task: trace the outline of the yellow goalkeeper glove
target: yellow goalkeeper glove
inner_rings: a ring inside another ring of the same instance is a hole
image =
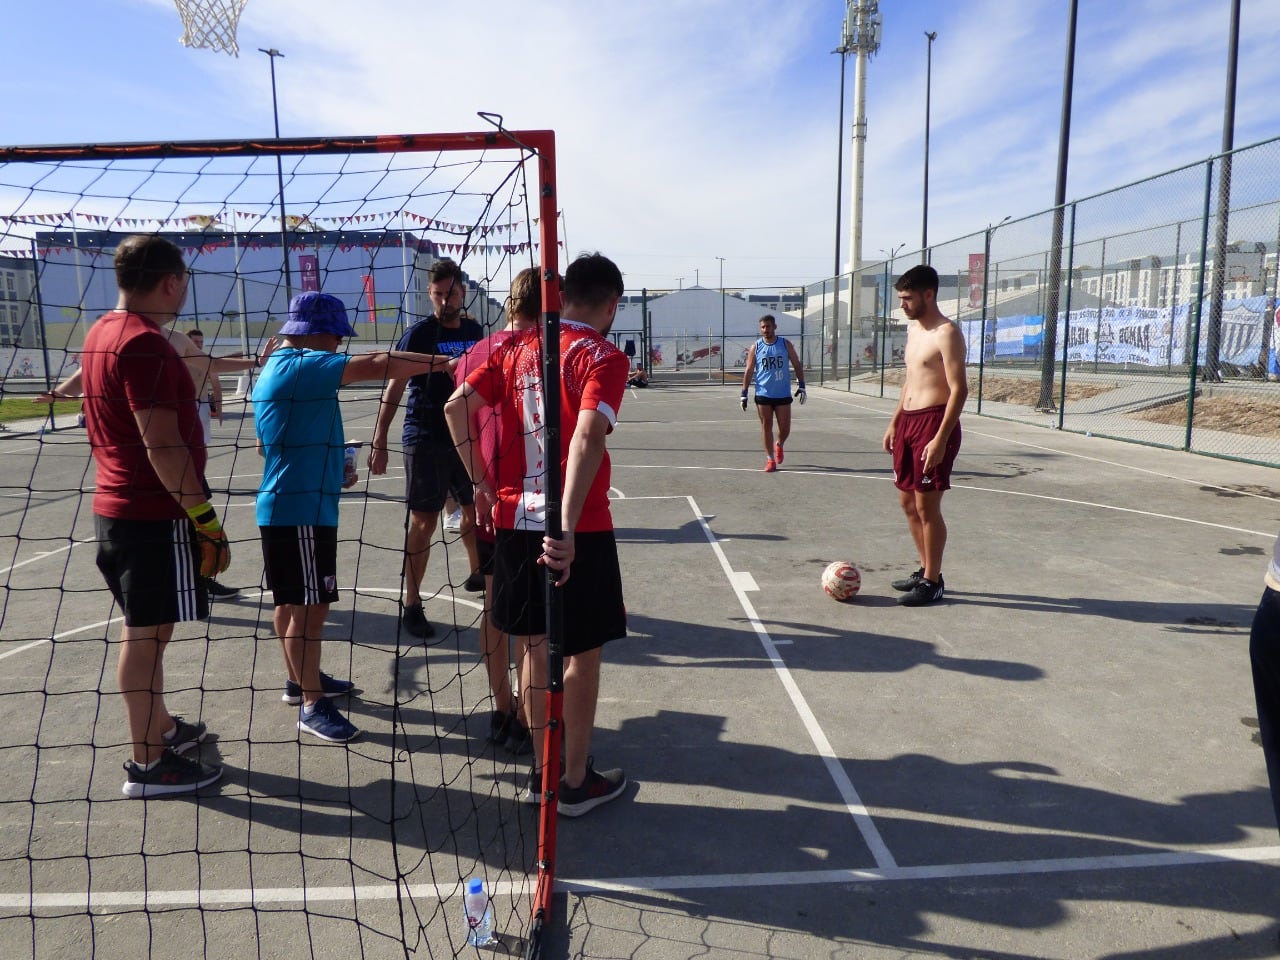
[[[200,555],[200,576],[206,579],[214,577],[227,569],[231,560],[229,543],[211,503],[207,501],[186,510],[195,528]]]

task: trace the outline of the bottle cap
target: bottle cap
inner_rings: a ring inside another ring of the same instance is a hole
[[[473,878],[468,881],[466,890],[468,894],[477,894],[483,892],[483,880],[479,878]]]

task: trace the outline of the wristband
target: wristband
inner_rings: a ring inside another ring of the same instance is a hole
[[[199,532],[209,535],[221,532],[222,528],[212,505],[208,500],[194,507],[186,508],[187,514]]]
[[[748,389],[743,389],[741,393],[741,399],[746,400],[748,397]]]
[[[802,391],[806,389],[805,383],[802,381],[797,381],[798,389]]]

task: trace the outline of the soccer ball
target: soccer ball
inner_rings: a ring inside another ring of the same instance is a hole
[[[822,575],[822,585],[825,592],[834,599],[842,602],[851,600],[859,591],[861,583],[860,573],[852,563],[845,561],[835,561],[826,567]]]

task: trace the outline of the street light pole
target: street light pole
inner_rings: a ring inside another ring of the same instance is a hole
[[[925,31],[925,35],[927,39],[927,59],[925,113],[922,223],[921,251],[924,262],[928,262],[928,211],[929,177],[930,116],[931,100],[931,54],[932,44],[938,33]]]
[[[292,301],[292,290],[287,227],[281,155],[277,153],[276,157],[278,188],[278,197],[283,263],[287,303]],[[275,57],[285,57],[277,48],[257,48],[269,57],[271,78],[273,116],[275,137],[278,142],[280,136],[276,83],[276,76],[274,63]]]
[[[726,307],[723,272],[725,258],[718,256],[716,258],[719,262],[719,282],[722,306],[722,325],[720,350],[722,383],[724,378],[725,368],[726,322]]]

